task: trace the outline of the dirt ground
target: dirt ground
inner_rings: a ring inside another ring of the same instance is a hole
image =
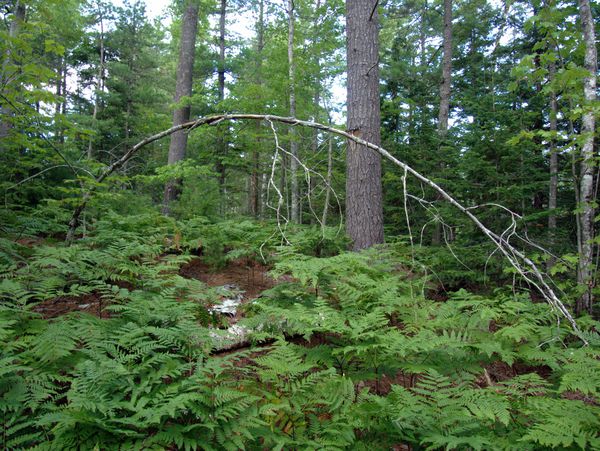
[[[191,261],[180,268],[179,274],[184,277],[196,279],[201,281],[212,287],[222,286],[228,284],[232,284],[237,286],[244,291],[244,302],[254,299],[259,296],[261,292],[266,290],[275,286],[278,282],[268,275],[269,268],[254,262],[251,266],[242,261],[233,261],[224,268],[216,271],[199,258],[196,258]]]
[[[109,318],[112,314],[104,309],[109,303],[98,294],[90,294],[82,296],[62,296],[46,300],[36,305],[32,310],[43,315],[44,319],[53,318],[73,312],[78,311],[92,314],[101,318]]]
[[[180,268],[179,273],[183,277],[200,280],[212,288],[229,284],[235,285],[244,291],[243,296],[243,304],[259,296],[261,292],[275,286],[278,282],[268,275],[269,267],[254,263],[250,265],[243,261],[233,261],[223,269],[215,270],[199,258],[195,258]],[[53,318],[73,312],[78,311],[89,313],[102,318],[109,318],[112,314],[104,308],[111,304],[98,294],[91,294],[79,297],[73,296],[62,296],[44,301],[34,307],[34,311],[43,315],[44,318]],[[132,288],[125,283],[119,283],[125,288]]]

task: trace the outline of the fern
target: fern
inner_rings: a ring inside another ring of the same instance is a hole
[[[577,447],[581,449],[597,448],[599,441],[596,433],[600,427],[600,417],[597,410],[585,405],[581,402],[547,398],[540,398],[531,397],[527,403],[523,413],[528,414],[533,423],[519,441],[531,442],[548,447]]]
[[[47,241],[31,249],[15,245],[11,238],[1,241],[0,308],[0,403],[2,448],[61,449],[388,449],[402,442],[420,449],[496,449],[527,450],[557,448],[600,449],[597,432],[600,428],[596,403],[600,389],[596,322],[587,317],[581,322],[591,345],[582,349],[579,338],[557,326],[552,312],[546,305],[531,303],[526,294],[504,290],[476,295],[460,290],[443,303],[426,300],[422,294],[427,280],[407,258],[411,253],[399,243],[393,248],[335,255],[343,241],[332,232],[292,225],[288,236],[294,245],[284,247],[264,224],[250,221],[226,221],[214,224],[201,217],[177,222],[154,213],[125,217],[104,210],[85,238],[70,248]],[[192,251],[218,266],[242,257],[248,265],[262,255],[275,264],[273,275],[289,277],[246,308],[245,326],[253,330],[253,340],[275,339],[274,344],[224,356],[210,355],[216,332],[197,320],[215,294],[202,283],[179,276],[179,269]],[[90,295],[100,298],[110,313],[104,320],[80,312],[47,321],[33,312],[37,302]],[[27,226],[33,231],[53,228],[38,217]],[[490,368],[505,367],[507,374],[495,374]]]
[[[578,350],[568,350],[565,363],[559,371],[562,373],[558,390],[561,393],[570,390],[575,391],[598,398],[600,395],[600,365],[598,352],[588,351],[584,349]]]

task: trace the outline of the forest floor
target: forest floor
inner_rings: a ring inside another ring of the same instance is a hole
[[[269,275],[270,267],[253,261],[249,262],[243,259],[235,260],[220,268],[216,268],[206,262],[200,257],[194,257],[191,261],[181,266],[178,273],[182,277],[199,280],[212,288],[230,287],[241,295],[240,307],[260,297],[263,291],[270,289],[283,282],[288,282],[292,280],[288,275],[276,280]],[[37,305],[34,310],[42,314],[44,318],[55,318],[73,312],[85,312],[106,319],[111,318],[114,314],[107,308],[110,304],[98,292],[82,296],[62,296],[47,300]],[[525,374],[530,371],[538,373],[541,377],[548,379],[551,373],[550,368],[543,366],[521,366],[517,364],[510,366],[503,362],[497,361],[484,367],[486,376],[477,381],[480,386],[484,386],[510,379],[520,374]],[[360,381],[357,386],[357,390],[366,387],[379,394],[388,394],[393,384],[409,387],[413,387],[418,379],[418,375],[410,375],[400,371],[394,375],[382,374],[379,379]],[[316,333],[309,342],[300,337],[289,337],[289,341],[309,348],[328,343],[328,337]],[[231,328],[244,318],[244,308],[237,308],[235,315],[223,315]],[[242,342],[216,352],[227,354],[249,346],[249,343]],[[134,289],[131,285],[125,282],[116,283],[123,288]],[[439,302],[445,302],[448,297],[442,295],[432,300]],[[256,353],[260,354],[265,351],[259,348]],[[228,295],[224,295],[221,300],[226,299]]]
[[[189,263],[182,265],[178,274],[186,278],[199,280],[212,288],[225,288],[221,301],[228,299],[228,291],[232,290],[240,294],[239,307],[259,297],[262,292],[275,286],[281,282],[272,278],[268,273],[271,268],[254,262],[249,263],[243,259],[231,261],[223,268],[215,269],[200,258],[194,258]],[[243,318],[243,308],[236,308],[236,313],[232,315],[223,315],[231,327]]]
[[[196,257],[189,262],[181,266],[179,273],[182,277],[199,280],[211,288],[228,287],[237,287],[242,297],[241,304],[245,304],[259,297],[262,292],[275,286],[286,279],[274,280],[268,273],[271,268],[254,262],[250,264],[243,259],[232,261],[222,268],[215,268],[205,262],[200,258]],[[43,315],[44,319],[55,318],[73,312],[86,312],[101,318],[111,318],[111,312],[105,308],[110,304],[105,301],[100,293],[92,293],[84,296],[61,296],[44,301],[37,305],[34,311]],[[234,318],[229,318],[229,323],[234,324],[243,317],[239,308]],[[130,284],[123,282],[116,283],[123,288],[134,289]]]
[[[199,280],[205,283],[210,287],[217,287],[225,285],[235,285],[244,291],[244,301],[249,301],[256,298],[264,291],[275,286],[278,282],[267,274],[271,268],[254,262],[250,265],[244,260],[236,260],[231,262],[223,268],[219,269],[214,269],[200,258],[195,258],[180,268],[179,274],[184,277]]]

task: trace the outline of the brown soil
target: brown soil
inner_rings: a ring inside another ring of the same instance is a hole
[[[40,313],[45,319],[54,318],[73,312],[81,312],[88,313],[103,319],[107,319],[113,317],[113,313],[105,309],[111,304],[110,300],[103,299],[100,293],[91,293],[91,294],[80,296],[62,296],[46,300],[34,306],[32,310],[37,313]],[[136,288],[132,283],[124,281],[115,281],[113,284],[131,291]]]
[[[582,401],[587,404],[596,406],[600,405],[598,401],[595,397],[590,395],[586,395],[578,391],[567,391],[562,394],[562,398],[572,400],[577,400]]]
[[[78,311],[88,313],[101,318],[109,318],[112,314],[104,309],[110,303],[101,298],[100,294],[90,294],[82,296],[63,296],[43,301],[34,307],[33,311],[41,314],[46,319],[53,318],[73,312]]]
[[[270,288],[276,285],[277,281],[267,274],[270,268],[253,262],[250,264],[243,260],[234,261],[222,269],[217,271],[205,263],[199,258],[195,258],[180,268],[179,274],[184,277],[196,279],[201,281],[212,287],[222,286],[228,284],[234,284],[244,291],[244,302],[254,299],[259,296],[261,292]]]
[[[47,244],[45,239],[40,237],[34,237],[36,238],[29,237],[27,238],[21,238],[16,240],[15,242],[20,245],[23,246],[31,248]]]
[[[477,383],[482,386],[486,386],[490,385],[490,382],[494,384],[498,382],[502,382],[513,378],[517,376],[532,373],[537,373],[542,378],[547,380],[551,377],[552,371],[550,367],[544,365],[534,366],[527,365],[520,362],[516,362],[511,366],[504,362],[500,361],[495,361],[483,367],[486,372],[489,379],[486,380],[482,378]]]
[[[382,374],[379,380],[375,379],[363,380],[355,384],[357,392],[364,388],[368,388],[370,392],[379,395],[383,395],[385,396],[389,394],[393,385],[398,385],[408,389],[414,387],[420,376],[416,374],[410,374],[399,371],[394,375]]]
[[[266,274],[270,268],[255,263],[251,266],[242,261],[234,261],[222,270],[216,271],[208,265],[202,262],[200,258],[196,258],[180,268],[179,274],[185,277],[197,279],[205,282],[208,286],[215,287],[227,284],[234,284],[244,291],[244,302],[247,302],[259,296],[261,292],[274,286],[278,282]],[[92,314],[100,318],[110,318],[112,314],[104,309],[111,303],[101,298],[100,294],[93,293],[85,296],[62,296],[44,301],[34,307],[33,311],[41,314],[46,319],[56,317],[78,311]],[[135,288],[132,284],[125,282],[117,282],[116,285],[131,290]],[[23,240],[22,245],[32,244],[36,243]],[[240,318],[233,318],[230,322],[235,323]]]

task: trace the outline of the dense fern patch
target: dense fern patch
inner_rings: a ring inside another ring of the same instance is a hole
[[[597,322],[583,317],[581,324],[591,345],[584,348],[546,305],[532,303],[527,292],[498,289],[491,295],[475,295],[463,290],[451,294],[446,302],[433,302],[423,296],[429,283],[401,245],[360,253],[343,253],[344,241],[331,230],[323,237],[318,229],[302,228],[287,230],[289,246],[270,227],[249,221],[214,224],[199,218],[178,222],[152,214],[125,217],[109,213],[71,248],[52,241],[19,244],[20,236],[37,236],[40,225],[9,227],[0,241],[0,384],[1,448],[8,449],[389,449],[402,444],[418,449],[599,449],[600,341]],[[245,317],[239,325],[250,331],[248,347],[236,352],[214,353],[220,332],[203,319],[215,294],[202,283],[178,275],[179,267],[195,257],[219,267],[234,259],[267,259],[282,282],[245,306]],[[35,310],[42,303],[66,297],[78,299],[87,296],[102,298],[106,314],[100,318],[80,311],[48,320]]]

